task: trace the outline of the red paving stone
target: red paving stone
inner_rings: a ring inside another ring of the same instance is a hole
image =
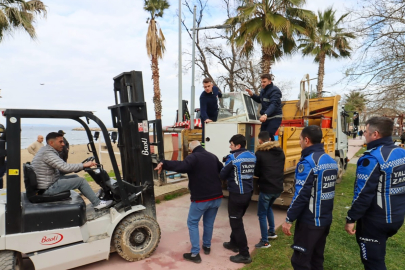
[[[136,262],[128,262],[119,257],[116,253],[112,254],[109,261],[103,261],[76,268],[76,270],[105,269],[113,269],[118,268],[121,270],[131,269],[144,270],[157,270],[182,269],[205,270],[210,269],[223,270],[240,269],[243,265],[230,262],[228,257],[236,254],[223,248],[222,243],[229,240],[230,230],[227,212],[227,198],[223,199],[214,226],[214,230],[210,255],[205,255],[201,250],[202,263],[196,264],[186,261],[182,257],[183,253],[190,252],[190,244],[188,230],[186,223],[190,201],[188,194],[170,201],[166,201],[157,205],[157,215],[162,233],[161,241],[157,249],[150,258]],[[251,202],[244,218],[244,223],[250,249],[252,252],[255,244],[260,241],[260,232],[257,214],[257,202]],[[280,226],[285,219],[285,210],[281,209],[274,209],[276,227]],[[202,236],[202,222],[200,222],[200,239]]]

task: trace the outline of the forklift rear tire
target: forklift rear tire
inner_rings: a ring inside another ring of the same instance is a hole
[[[336,157],[334,158],[337,163],[338,167],[338,173],[336,182],[337,184],[341,183],[343,175],[345,170],[344,169],[342,160],[338,157]]]
[[[128,261],[137,261],[149,257],[156,249],[161,237],[161,233],[159,225],[155,219],[145,215],[137,213],[133,213],[122,220],[116,228],[113,235],[113,244],[118,254],[124,259]]]
[[[0,251],[0,270],[21,270],[23,269],[22,260],[22,256],[20,252],[4,250],[5,251]]]

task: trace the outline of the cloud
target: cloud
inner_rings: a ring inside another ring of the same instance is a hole
[[[150,60],[146,54],[145,42],[148,13],[143,10],[143,1],[128,1],[120,0],[110,1],[102,0],[96,1],[61,0],[47,2],[48,10],[48,19],[38,19],[36,27],[38,39],[32,42],[24,32],[16,32],[13,37],[7,37],[0,45],[0,84],[1,92],[0,107],[7,108],[77,110],[95,111],[96,115],[104,121],[107,126],[111,126],[111,116],[107,107],[114,104],[113,82],[112,78],[125,71],[137,70],[142,72],[149,119],[154,119],[152,96],[153,88],[151,77]],[[163,59],[159,62],[161,87],[163,104],[163,123],[168,126],[174,122],[178,98],[178,20],[177,15],[178,1],[172,0],[170,9],[158,21],[166,37],[166,51]],[[303,59],[298,55],[277,64],[274,68],[277,80],[293,79],[297,86],[304,73],[310,73],[312,78],[317,74],[317,65],[312,63],[312,59]],[[221,0],[210,0],[208,12],[204,17],[202,25],[211,25],[222,24],[226,17],[222,9],[223,5]],[[342,63],[327,61],[325,85],[330,84],[339,74]],[[183,73],[183,99],[190,100],[191,72]],[[183,51],[191,51],[191,41],[183,28],[182,41]],[[315,9],[326,6],[323,0],[309,2],[308,7]],[[192,26],[192,16],[183,5],[182,9],[187,25]],[[196,87],[196,107],[198,107],[198,97],[202,90],[198,81]],[[28,119],[23,123],[43,123],[42,119]],[[183,66],[190,60],[188,55],[183,55]],[[336,8],[342,6],[336,0],[327,3],[335,3]],[[294,93],[290,98],[296,98]],[[219,68],[214,71],[221,72]]]

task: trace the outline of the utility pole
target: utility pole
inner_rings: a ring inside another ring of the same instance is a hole
[[[179,0],[179,6],[178,10],[179,14],[178,27],[179,27],[178,46],[179,47],[178,54],[178,122],[182,122],[182,111],[183,113],[182,106],[182,41],[181,34],[182,30],[181,11],[181,6],[182,2],[183,1]],[[182,147],[181,141],[181,136],[179,133],[178,140],[178,160],[181,160],[181,151],[180,151]]]

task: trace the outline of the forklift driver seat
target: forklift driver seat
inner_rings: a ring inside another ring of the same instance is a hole
[[[37,181],[35,172],[32,167],[28,162],[24,164],[23,163],[24,178],[24,182],[26,190],[26,194],[29,201],[32,203],[51,202],[64,200],[69,198],[71,194],[70,191],[66,191],[53,195],[46,195],[42,194],[40,190],[37,187]]]

